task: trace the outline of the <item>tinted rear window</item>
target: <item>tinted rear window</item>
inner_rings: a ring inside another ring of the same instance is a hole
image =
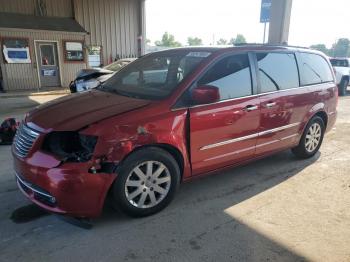
[[[258,53],[257,55],[259,74],[260,84],[261,88],[260,92],[263,93],[279,90],[288,89],[292,88],[299,87],[299,77],[297,65],[295,55],[291,53]]]
[[[344,59],[330,59],[330,61],[332,65],[332,66],[339,67],[349,67],[349,65],[348,60]]]
[[[329,65],[325,59],[321,56],[316,54],[308,53],[300,53],[301,61],[301,72],[302,80],[301,78],[302,85],[309,85],[318,84],[326,82],[331,82],[333,81],[333,77],[331,69]]]

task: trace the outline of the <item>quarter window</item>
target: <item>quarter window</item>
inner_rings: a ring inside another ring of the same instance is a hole
[[[224,58],[218,62],[198,81],[198,85],[209,85],[217,87],[219,90],[220,96],[220,100],[225,100],[229,99],[242,97],[247,96],[252,94],[251,71],[250,73],[249,59],[247,54],[242,54],[238,55],[234,55]]]
[[[258,53],[257,56],[259,75],[261,91],[259,92],[263,93],[286,89],[294,88],[299,86],[299,76],[296,61],[294,54],[282,53]]]
[[[316,54],[308,53],[300,53],[302,66],[301,64],[302,80],[302,85],[309,85],[318,84],[326,82],[331,82],[333,81],[333,77],[330,66],[328,64],[325,59],[321,56]]]

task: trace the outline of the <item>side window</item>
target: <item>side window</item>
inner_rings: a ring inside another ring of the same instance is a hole
[[[330,66],[328,64],[325,59],[321,56],[316,54],[308,53],[300,53],[301,61],[301,74],[302,78],[301,79],[302,85],[309,85],[318,84],[326,82],[331,82],[333,81],[333,77]]]
[[[218,88],[220,93],[220,101],[229,99],[242,97],[247,96],[252,94],[252,88],[251,75],[249,63],[249,59],[247,54],[240,54],[238,55],[234,55],[224,58],[218,62],[198,81],[198,85],[209,85],[214,86]]]
[[[290,53],[257,53],[257,56],[259,75],[261,89],[260,92],[263,93],[292,88],[299,87],[299,77],[297,65],[295,55]]]

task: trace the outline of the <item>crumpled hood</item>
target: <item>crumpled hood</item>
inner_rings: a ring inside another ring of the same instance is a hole
[[[111,74],[115,73],[113,71],[101,68],[92,68],[88,69],[84,69],[80,70],[77,74],[77,80],[91,77],[97,77],[101,75]]]
[[[37,131],[49,131],[53,130],[62,131],[70,131],[77,130],[88,125],[104,119],[110,117],[140,108],[150,104],[150,101],[121,96],[112,93],[96,90],[87,92],[69,95],[52,101],[39,106],[29,112],[26,118],[26,123],[30,126],[35,126],[42,129]]]

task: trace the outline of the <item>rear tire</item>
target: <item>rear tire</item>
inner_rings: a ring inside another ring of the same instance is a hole
[[[292,149],[292,152],[299,158],[304,159],[309,158],[315,155],[318,151],[322,143],[324,135],[325,130],[325,126],[324,122],[322,118],[318,116],[316,116],[311,119],[307,125],[301,138],[298,146]]]
[[[339,86],[339,95],[341,96],[345,96],[347,92],[347,88],[349,84],[349,79],[345,78],[343,78],[340,83]]]
[[[112,189],[112,200],[113,206],[119,209],[128,215],[134,217],[139,217],[148,216],[158,212],[165,208],[172,201],[180,182],[180,171],[179,166],[174,158],[165,150],[155,147],[149,147],[139,150],[133,153],[118,167],[116,171],[118,175]]]

